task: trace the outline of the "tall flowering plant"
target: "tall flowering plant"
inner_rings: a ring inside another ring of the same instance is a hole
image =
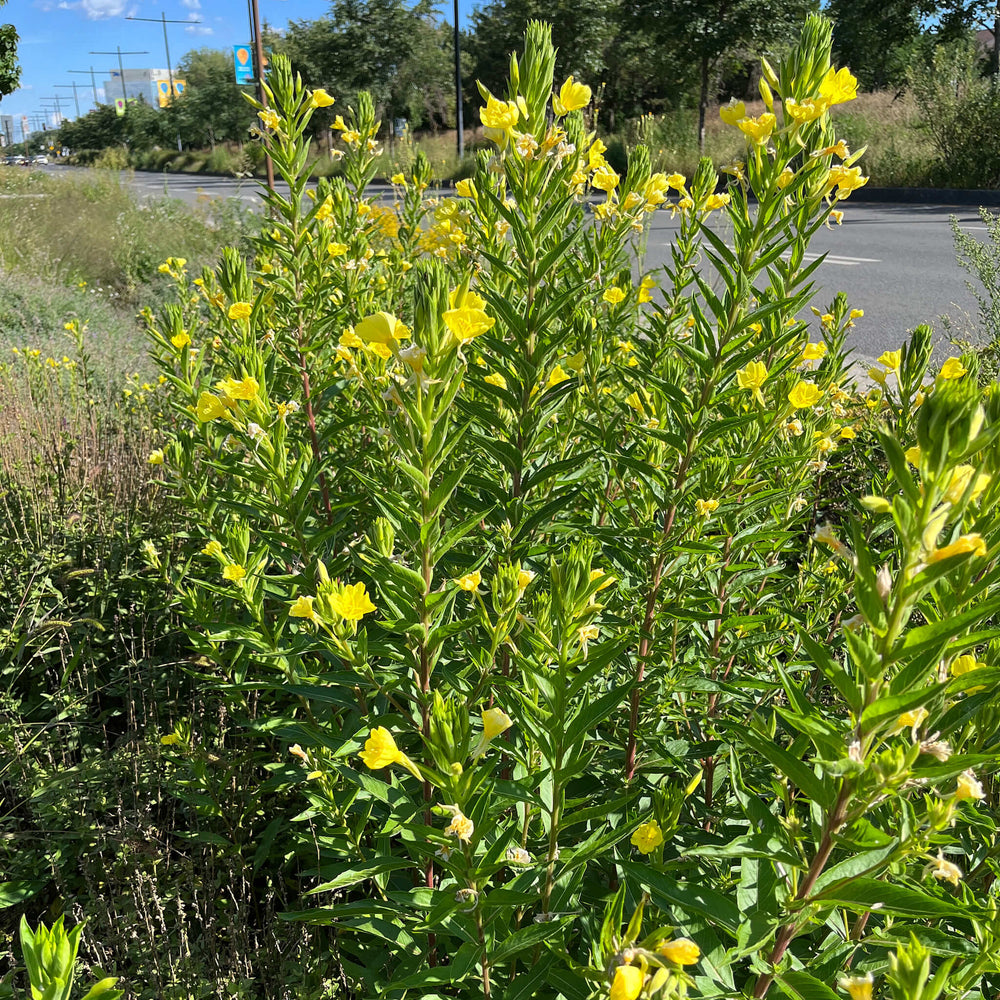
[[[862,314],[841,295],[811,320],[809,239],[864,180],[854,154],[834,135],[828,109],[854,96],[853,77],[830,64],[830,25],[816,16],[777,70],[764,63],[762,116],[732,104],[722,117],[746,137],[746,156],[721,175],[705,160],[692,177],[654,173],[641,145],[619,176],[589,124],[590,88],[573,78],[557,83],[549,28],[532,23],[503,95],[482,91],[487,148],[452,197],[432,195],[425,161],[394,177],[391,205],[369,193],[380,128],[368,97],[336,118],[345,174],[306,190],[307,123],[330,96],[307,90],[278,57],[259,131],[291,193],[267,195],[270,221],[249,262],[232,253],[195,279],[178,270],[178,301],[147,320],[178,423],[157,464],[191,514],[187,557],[164,567],[203,663],[236,699],[265,692],[268,718],[255,724],[288,749],[279,773],[302,787],[316,868],[295,918],[333,926],[341,978],[356,995],[635,997],[744,994],[867,1000],[878,982],[902,998],[971,990],[996,971],[995,918],[985,891],[995,863],[983,810],[993,737],[995,570],[996,401],[957,374],[928,383],[926,337],[918,332],[873,394],[861,395],[846,375],[844,336]],[[667,267],[635,273],[650,217],[663,210],[680,221]],[[190,739],[171,741],[181,763]]]

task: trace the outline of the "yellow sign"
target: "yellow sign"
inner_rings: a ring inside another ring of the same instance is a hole
[[[158,106],[164,108],[170,104],[173,98],[179,96],[185,92],[186,88],[186,80],[175,79],[173,82],[173,90],[171,94],[170,83],[168,80],[156,80]]]

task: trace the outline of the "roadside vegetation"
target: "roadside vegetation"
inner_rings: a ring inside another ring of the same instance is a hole
[[[558,72],[550,26],[532,21],[505,82],[483,90],[482,121],[490,135],[448,197],[431,193],[438,169],[419,145],[385,167],[376,94],[306,87],[279,52],[255,129],[293,196],[268,195],[264,227],[222,206],[137,205],[109,175],[83,181],[0,171],[0,429],[0,994],[182,1000],[194,997],[684,1000],[688,997],[813,1000],[955,1000],[993,990],[1000,968],[995,912],[1000,664],[1000,393],[973,349],[932,370],[928,327],[879,358],[865,387],[852,381],[843,344],[865,303],[812,301],[810,240],[866,182],[856,77],[833,60],[830,22],[810,14],[778,60],[761,65],[760,104],[731,101],[705,131],[731,172],[722,175],[665,117],[622,127],[620,148],[593,127],[594,87]],[[655,211],[680,219],[669,265],[650,273],[640,251]],[[312,185],[305,170],[317,118],[339,154],[339,172]],[[989,253],[964,246],[970,269],[993,279]],[[391,199],[372,193],[372,180],[390,168]],[[58,223],[71,207],[83,217],[68,239]],[[981,319],[995,335],[988,284]]]

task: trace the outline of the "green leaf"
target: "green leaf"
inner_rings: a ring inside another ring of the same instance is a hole
[[[573,918],[563,917],[538,923],[534,923],[526,928],[516,931],[505,939],[492,952],[491,959],[493,964],[499,964],[507,961],[524,951],[533,948],[548,938],[561,932],[563,926]]]
[[[814,893],[810,898],[866,912],[874,908],[882,913],[914,918],[940,918],[944,917],[967,918],[974,915],[969,904],[959,904],[895,882],[889,883],[872,878],[862,877],[848,883],[834,886],[825,892]]]
[[[812,800],[826,809],[831,808],[835,789],[832,784],[816,775],[812,768],[801,760],[782,748],[769,737],[763,736],[747,726],[739,727],[734,725],[730,728],[734,737],[759,753],[783,775]]]
[[[804,971],[787,970],[776,975],[776,982],[785,994],[795,1000],[843,1000],[831,988],[808,973]]]
[[[715,927],[720,927],[736,937],[742,918],[740,910],[730,898],[706,886],[677,881],[670,873],[658,871],[649,866],[632,862],[622,862],[620,866],[625,877],[648,890],[657,906],[666,910],[676,907],[683,911],[701,914]]]

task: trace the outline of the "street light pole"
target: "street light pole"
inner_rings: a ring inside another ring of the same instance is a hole
[[[457,153],[460,163],[464,155],[463,96],[462,87],[459,19],[459,5],[458,0],[454,0],[454,47],[455,69],[456,107],[457,142]]]
[[[250,0],[251,31],[256,60],[258,93],[258,100],[265,109],[268,105],[263,78],[263,48],[260,30],[258,0]],[[274,191],[274,173],[272,160],[265,144],[265,158],[267,182],[269,190]]]

